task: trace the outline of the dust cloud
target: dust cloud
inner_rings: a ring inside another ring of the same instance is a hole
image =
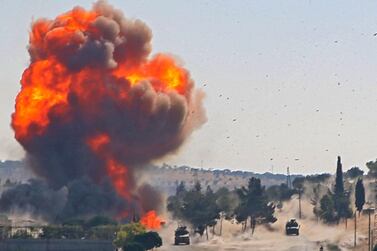
[[[253,236],[250,230],[242,233],[241,225],[234,222],[226,221],[223,222],[223,236],[213,235],[212,230],[209,231],[209,239],[207,242],[205,233],[202,237],[195,236],[191,240],[193,244],[189,246],[174,246],[174,231],[178,224],[176,221],[170,221],[160,233],[164,241],[164,246],[159,250],[164,251],[186,251],[190,250],[195,251],[274,251],[295,251],[318,250],[322,245],[326,251],[331,247],[337,246],[341,251],[360,250],[360,245],[353,250],[353,230],[354,232],[353,220],[348,220],[347,225],[343,221],[338,225],[326,225],[318,221],[313,213],[313,206],[307,198],[301,202],[302,212],[302,219],[299,219],[298,201],[298,197],[294,196],[289,202],[284,203],[281,210],[277,209],[275,213],[278,221],[271,225],[267,226],[257,226]],[[296,218],[300,225],[300,236],[285,236],[285,222],[291,218]],[[362,234],[358,234],[357,243],[365,242],[367,236]],[[361,216],[359,224],[365,226],[366,220],[366,216]],[[219,234],[219,225],[215,229],[215,233]]]

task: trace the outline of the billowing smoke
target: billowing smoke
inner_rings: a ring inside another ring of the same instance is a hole
[[[141,214],[160,208],[161,197],[154,189],[145,184],[140,184],[136,178],[143,165],[177,151],[188,136],[206,120],[202,106],[203,93],[195,89],[188,71],[179,65],[173,57],[161,53],[150,57],[152,33],[148,26],[140,20],[126,19],[122,13],[104,1],[99,1],[88,11],[78,7],[51,20],[41,19],[34,22],[31,27],[29,50],[31,61],[29,67],[24,71],[21,82],[22,88],[16,99],[15,111],[12,117],[12,125],[16,138],[27,152],[27,158],[35,174],[45,180],[50,187],[57,191],[65,186],[68,190],[67,202],[63,210],[65,215],[82,215],[94,213],[128,214],[134,210]],[[88,207],[79,205],[83,197],[88,198]]]
[[[0,199],[0,211],[15,214],[28,214],[32,215],[43,216],[47,220],[53,221],[63,208],[65,204],[66,192],[64,188],[58,191],[52,190],[44,181],[32,179],[27,183],[18,185],[4,192],[3,193]]]

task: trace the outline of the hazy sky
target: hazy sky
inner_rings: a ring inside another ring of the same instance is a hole
[[[241,169],[259,172],[270,171],[285,172],[287,165],[295,173],[334,172],[337,154],[342,156],[345,170],[355,165],[364,168],[365,162],[377,158],[377,33],[377,1],[329,1],[325,0],[269,1],[139,1],[111,0],[110,3],[123,10],[126,16],[143,19],[153,30],[153,52],[168,52],[179,56],[190,71],[197,85],[208,93],[205,102],[208,118],[208,123],[195,133],[177,155],[169,158],[168,163],[180,165],[187,164],[198,167]],[[21,148],[13,138],[13,133],[9,126],[21,75],[28,64],[27,44],[31,21],[40,17],[54,17],[78,4],[88,9],[93,1],[50,1],[0,0],[0,98],[1,102],[0,111],[0,159],[15,159],[23,157]]]

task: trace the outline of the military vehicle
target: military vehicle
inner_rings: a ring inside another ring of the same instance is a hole
[[[177,245],[183,244],[188,245],[190,244],[190,240],[189,231],[188,231],[186,226],[178,226],[178,227],[175,232],[175,240],[174,244]]]
[[[299,229],[300,227],[296,220],[296,219],[293,218],[289,220],[286,224],[286,235],[299,235]]]

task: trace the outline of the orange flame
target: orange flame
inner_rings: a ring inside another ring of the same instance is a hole
[[[146,55],[134,60],[127,54],[122,46],[137,43],[144,39],[143,35],[133,34],[134,41],[128,41],[125,36],[136,31],[130,31],[121,26],[126,23],[119,19],[120,15],[113,16],[99,7],[89,11],[77,7],[72,10],[57,17],[53,20],[41,19],[34,22],[31,29],[29,40],[29,51],[31,55],[31,62],[29,66],[23,73],[21,81],[21,89],[16,99],[15,111],[12,116],[12,126],[15,132],[16,139],[24,146],[33,139],[45,135],[49,136],[48,131],[55,122],[68,124],[82,114],[89,117],[89,126],[97,122],[96,107],[106,106],[107,99],[112,99],[111,105],[121,114],[125,110],[133,108],[129,101],[137,94],[131,92],[135,86],[144,88],[143,82],[148,80],[148,87],[158,94],[177,94],[189,105],[192,87],[192,83],[188,71],[179,65],[172,56],[161,54],[148,58],[149,51],[143,47],[149,47],[149,39],[142,45]],[[133,196],[130,188],[133,184],[128,177],[132,171],[120,159],[121,153],[114,154],[110,146],[115,140],[113,135],[101,127],[83,134],[83,138],[76,142],[86,144],[93,153],[104,161],[103,169],[111,180],[117,193],[127,201]],[[88,41],[92,42],[91,46],[105,46],[111,43],[107,48],[105,57],[111,55],[112,62],[105,66],[97,62],[84,63],[75,69],[68,60],[80,56],[80,51]],[[157,216],[155,211],[149,211],[142,218],[141,223],[149,228],[158,229],[163,221]],[[107,37],[114,35],[105,31],[96,24],[104,19],[112,19],[104,25],[110,25],[115,22],[119,26],[115,33],[116,39],[112,40]],[[164,106],[158,107],[162,112],[166,109],[170,109],[171,103],[165,102]],[[188,115],[181,112],[182,121],[186,121]],[[105,127],[114,121],[104,121]],[[155,108],[151,102],[150,109]],[[130,21],[135,22],[135,26],[140,24],[136,21]],[[75,113],[76,109],[80,111]]]
[[[154,210],[148,212],[141,218],[140,223],[149,229],[156,229],[156,230],[160,229],[164,222],[161,218],[159,218]]]
[[[31,48],[44,51],[44,58],[36,58],[24,72],[21,81],[22,89],[16,100],[16,109],[12,119],[12,125],[15,130],[17,139],[22,141],[33,135],[42,133],[50,122],[49,114],[51,110],[59,108],[63,113],[67,107],[67,98],[70,90],[75,90],[81,97],[87,97],[90,91],[82,87],[85,82],[101,82],[103,73],[94,68],[86,67],[78,71],[72,71],[59,61],[54,54],[54,50],[67,50],[65,45],[70,44],[70,50],[81,47],[82,39],[77,36],[77,32],[91,33],[95,37],[98,32],[93,24],[99,14],[92,11],[86,11],[80,8],[77,8],[58,17],[54,21],[42,19],[34,23],[30,36]],[[181,94],[185,94],[190,88],[190,80],[188,72],[177,64],[171,56],[159,54],[150,60],[140,64],[131,65],[124,63],[120,63],[110,71],[106,72],[109,76],[125,80],[134,85],[143,80],[150,80],[156,91],[165,92],[174,90]],[[123,99],[128,97],[128,86],[119,86],[121,95],[116,98]],[[98,96],[102,96],[107,89],[99,90]]]
[[[104,134],[99,134],[88,140],[87,142],[91,149],[99,155],[105,160],[106,164],[107,173],[111,180],[118,194],[125,199],[129,199],[130,197],[126,182],[127,173],[128,173],[127,167],[121,164],[114,160],[110,154],[104,148],[110,143],[110,139],[108,135]]]

